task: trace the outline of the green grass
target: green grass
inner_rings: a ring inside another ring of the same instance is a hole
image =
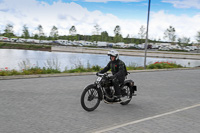
[[[51,51],[49,50],[51,50],[51,46],[44,45],[30,44],[14,44],[10,43],[0,42],[0,48],[16,49],[26,49],[35,50],[40,49],[41,50],[42,49]]]
[[[86,68],[82,67],[84,66],[79,66],[74,69],[66,70],[62,72],[67,73],[75,73],[88,72],[97,72],[101,70],[101,67],[97,65],[91,67],[89,66]]]
[[[157,50],[160,51],[165,51],[178,52],[189,52],[185,50],[173,49],[169,49],[171,50]]]
[[[49,74],[62,73],[58,70],[54,69],[42,68],[43,69],[39,68],[29,68],[31,69],[21,70],[23,71],[9,70],[1,70],[0,72],[0,76],[5,76],[20,75],[27,75],[42,74]]]
[[[99,72],[102,68],[99,66],[98,65],[92,66],[88,63],[88,65],[85,69],[82,65],[78,65],[73,69],[62,71],[61,71],[56,67],[49,66],[49,68],[44,68],[46,67],[41,68],[37,67],[38,66],[24,69],[20,70],[22,71],[12,70],[8,70],[7,66],[6,68],[2,70],[0,70],[0,76],[4,76],[21,75],[25,75],[42,74],[48,74],[65,73],[74,73],[91,72]],[[155,62],[155,63],[147,65],[147,69],[158,69],[175,68],[180,68],[184,67],[175,63],[163,62]],[[127,70],[143,70],[144,68],[145,67],[136,66],[136,65],[132,63],[127,66]],[[28,65],[27,64],[26,62],[22,62],[24,63],[24,66]]]

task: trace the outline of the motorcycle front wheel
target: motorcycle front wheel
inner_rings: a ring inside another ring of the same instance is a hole
[[[99,105],[100,103],[99,94],[97,89],[95,85],[94,84],[90,84],[92,85],[87,86],[82,93],[81,98],[81,104],[84,110],[85,109],[87,111],[92,111],[96,109]]]

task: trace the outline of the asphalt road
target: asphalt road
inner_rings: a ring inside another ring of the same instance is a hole
[[[149,72],[131,73],[128,79],[133,79],[138,87],[137,96],[133,98],[129,105],[123,106],[119,104],[108,104],[101,102],[99,107],[94,112],[87,112],[83,110],[80,104],[80,97],[84,87],[89,84],[94,82],[96,75],[76,76],[58,77],[25,79],[5,80],[0,80],[0,133],[76,133],[91,132],[122,133],[126,132],[145,133],[199,133],[200,131],[199,124],[200,126],[200,69],[194,70],[181,70],[169,71]]]

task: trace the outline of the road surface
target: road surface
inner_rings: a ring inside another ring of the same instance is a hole
[[[0,133],[82,133],[87,132],[122,133],[126,132],[141,133],[200,133],[200,115],[200,69],[196,69],[194,70],[182,70],[166,71],[150,72],[130,73],[129,78],[134,80],[138,88],[137,96],[133,98],[129,105],[123,106],[119,104],[108,104],[101,102],[99,107],[94,112],[88,112],[82,109],[80,102],[80,97],[84,87],[89,84],[94,82],[96,75],[56,77],[24,79],[0,80]]]

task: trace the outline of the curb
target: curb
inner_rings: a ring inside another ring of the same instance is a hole
[[[36,78],[40,78],[55,77],[59,77],[74,76],[79,76],[90,75],[94,75],[97,73],[95,72],[85,72],[81,73],[68,73],[52,74],[45,74],[29,75],[22,75],[6,76],[0,76],[0,80],[4,80],[17,79],[23,79]],[[193,68],[181,68],[165,69],[160,69],[144,70],[129,70],[128,72],[132,73],[147,72],[152,72],[167,71],[183,70],[193,70],[200,69],[200,67],[195,67]]]

